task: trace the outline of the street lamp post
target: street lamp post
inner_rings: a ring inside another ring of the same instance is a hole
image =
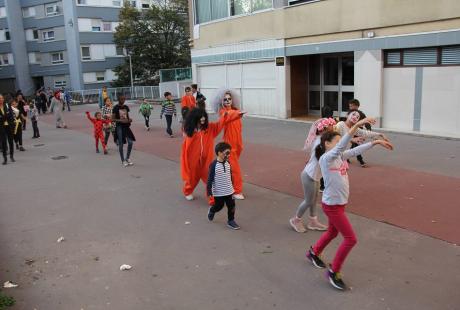
[[[131,89],[131,98],[132,100],[134,88],[133,83],[133,76],[132,65],[131,52],[128,53],[129,58],[130,72]]]

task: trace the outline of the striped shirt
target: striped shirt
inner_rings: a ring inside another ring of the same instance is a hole
[[[160,117],[164,114],[165,115],[176,115],[176,110],[175,103],[171,100],[167,100],[162,103],[162,108],[161,112]]]
[[[222,162],[216,160],[210,165],[210,169],[208,181],[208,195],[211,188],[211,194],[215,197],[219,197],[228,196],[234,194],[234,189],[232,184],[231,169],[230,165],[228,161]]]

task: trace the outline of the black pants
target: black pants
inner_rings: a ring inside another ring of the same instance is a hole
[[[10,128],[10,126],[4,126],[2,131],[1,129],[0,134],[0,142],[2,150],[3,156],[6,160],[7,155],[8,147],[11,158],[14,154],[14,143],[13,132]]]
[[[226,205],[228,209],[228,221],[230,221],[234,220],[235,214],[235,202],[233,198],[233,195],[227,195],[229,196],[215,197],[214,198],[215,202],[214,206],[211,207],[210,212],[215,213],[219,212],[223,208],[225,204]]]
[[[359,155],[356,157],[357,159],[361,165],[365,164],[364,160],[363,159],[362,155]],[[352,142],[351,148],[356,148],[354,147],[360,146],[356,143],[354,143]]]
[[[27,115],[25,115],[23,120],[22,121],[22,128],[25,132],[26,128],[26,119]]]
[[[173,115],[165,115],[166,123],[167,123],[167,127],[166,132],[170,135],[174,134],[173,133],[171,128]]]
[[[324,190],[325,187],[324,180],[322,177],[320,180],[320,189],[323,190]]]
[[[16,133],[14,135],[14,141],[16,144],[17,145],[21,146],[23,145],[22,136],[22,126],[18,126]]]
[[[149,124],[149,120],[150,116],[148,115],[143,115],[145,120],[145,125],[148,129],[150,127]]]
[[[105,130],[105,134],[104,139],[105,145],[107,145],[111,132],[112,134],[112,135],[114,139],[114,143],[117,144],[115,132],[113,132],[110,130]]]
[[[189,112],[189,108],[188,107],[184,107],[181,109],[182,121],[184,122]]]
[[[38,124],[37,120],[32,120],[33,133],[33,137],[36,138],[40,137],[38,126]]]

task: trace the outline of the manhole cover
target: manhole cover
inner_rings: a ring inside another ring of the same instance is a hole
[[[66,159],[69,157],[67,156],[55,156],[50,158],[53,160],[59,160]]]
[[[40,147],[46,145],[44,144],[36,144],[32,146],[36,147]]]

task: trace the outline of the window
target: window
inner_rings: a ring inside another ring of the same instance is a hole
[[[136,1],[134,0],[127,0],[127,2],[130,6],[135,7],[136,7]]]
[[[103,22],[102,27],[103,25],[103,31],[107,32],[111,32],[112,30],[112,26],[111,22]]]
[[[101,31],[101,27],[99,26],[92,26],[92,31],[95,32],[100,32]]]
[[[195,23],[198,24],[207,22],[232,16],[242,15],[263,10],[269,9],[273,7],[273,0],[195,0],[195,14],[196,18]]]
[[[55,3],[51,4],[49,4],[45,5],[45,10],[46,16],[54,16],[59,14],[59,8],[57,4]]]
[[[119,56],[123,56],[125,55],[124,50],[122,47],[116,47],[116,55]]]
[[[101,81],[105,81],[105,72],[96,72],[96,81],[101,82]]]
[[[320,0],[289,0],[289,5],[301,4],[302,3],[307,3],[319,1]]]
[[[384,52],[385,67],[404,66],[432,66],[455,65],[460,65],[460,44],[455,46],[432,47],[412,49],[390,50]]]
[[[122,6],[121,5],[121,1],[119,0],[114,0],[113,2],[112,0],[112,5],[118,7]]]
[[[142,3],[142,9],[148,9],[150,8],[150,4],[148,0],[143,0]]]
[[[60,64],[64,63],[63,52],[58,52],[60,53],[53,53],[51,54],[52,60],[52,64]]]
[[[39,64],[41,61],[41,57],[40,53],[36,52],[33,52],[28,54],[29,60],[29,64]]]
[[[82,46],[81,49],[82,57],[81,55],[83,61],[84,60],[91,60],[90,49],[90,47],[88,46]]]
[[[22,9],[22,13],[24,18],[33,17],[36,15],[35,7],[27,7]]]
[[[6,41],[10,41],[11,39],[10,32],[7,30],[5,30],[5,39]]]
[[[80,5],[86,5],[87,3],[87,1],[85,0],[77,0],[77,4]]]
[[[8,54],[0,54],[0,65],[9,65],[10,61],[9,63],[9,58]]]
[[[2,18],[6,17],[6,8],[4,7],[0,7],[0,18]]]
[[[50,30],[52,31],[44,31],[43,34],[43,41],[51,41],[55,39],[54,35],[54,31]]]
[[[59,88],[68,86],[67,85],[67,81],[65,80],[54,80],[54,88]]]
[[[34,40],[38,40],[39,37],[38,30],[34,29],[32,32],[33,34],[33,38]]]

